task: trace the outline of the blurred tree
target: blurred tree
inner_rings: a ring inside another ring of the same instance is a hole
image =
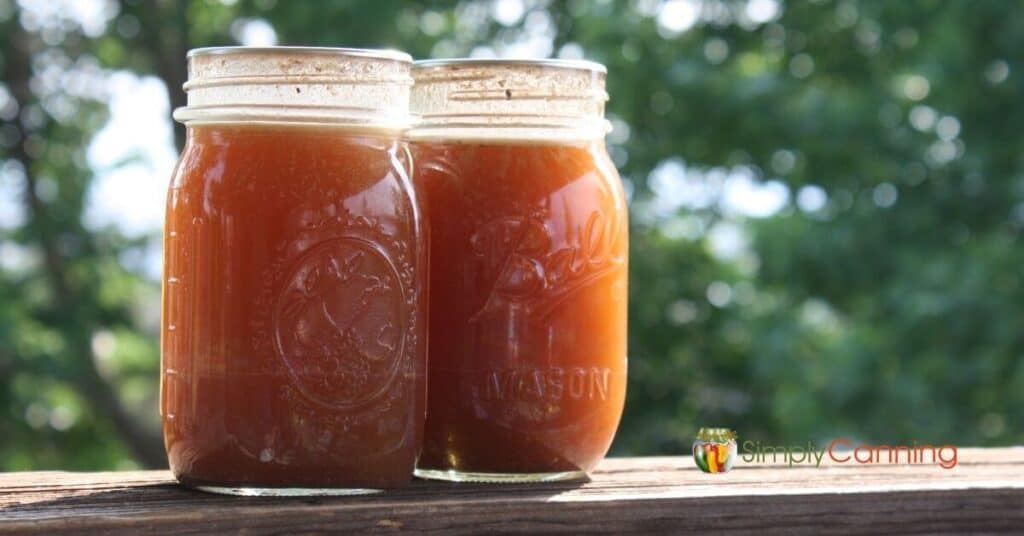
[[[0,281],[3,299],[0,327],[0,360],[3,406],[4,441],[0,446],[0,460],[9,468],[55,465],[86,467],[111,464],[110,450],[119,451],[122,443],[142,464],[160,464],[162,455],[158,433],[124,404],[111,377],[115,373],[94,358],[92,343],[102,329],[132,328],[130,304],[137,287],[145,284],[117,264],[116,255],[130,244],[122,238],[108,233],[90,233],[82,226],[81,217],[91,172],[85,164],[84,151],[92,132],[103,124],[104,106],[95,96],[59,87],[64,73],[77,68],[87,72],[87,66],[78,63],[91,43],[76,36],[61,36],[62,47],[48,45],[58,37],[28,30],[42,23],[9,11],[3,25],[3,58],[6,120],[3,131],[4,180],[20,183],[6,186],[20,190],[22,221],[3,231],[4,267]],[[151,381],[153,366],[146,366]]]
[[[0,204],[0,402],[0,469],[118,467],[126,458],[151,467],[164,464],[155,418],[157,359],[155,313],[160,288],[124,259],[141,252],[158,237],[125,238],[116,229],[84,227],[82,217],[93,173],[84,156],[89,142],[106,120],[105,94],[93,89],[112,69],[157,75],[166,83],[173,108],[184,104],[185,52],[192,47],[236,43],[252,24],[270,24],[280,43],[402,48],[419,57],[525,52],[597,59],[609,67],[610,148],[632,196],[630,389],[625,418],[613,451],[620,454],[683,453],[698,425],[732,425],[742,436],[777,442],[844,436],[876,440],[999,444],[1024,442],[1024,288],[1021,281],[1024,186],[1020,97],[1024,88],[1024,8],[995,0],[881,2],[738,0],[472,1],[419,4],[393,1],[277,2],[272,0],[103,2],[88,24],[60,4],[0,1],[3,83],[0,94],[0,190],[17,193],[15,205]],[[176,124],[175,141],[180,149],[185,131]]]

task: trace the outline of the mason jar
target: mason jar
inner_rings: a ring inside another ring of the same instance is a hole
[[[461,59],[416,62],[410,108],[418,120],[408,134],[416,160],[414,180],[426,203],[431,259],[427,421],[423,454],[417,466],[417,476],[458,481],[538,481],[581,478],[605,456],[622,414],[626,387],[627,269],[628,226],[623,187],[603,142],[610,125],[604,117],[606,68],[592,62],[551,60],[523,61]]]
[[[409,481],[421,446],[425,407],[426,257],[423,222],[411,183],[409,152],[401,133],[409,124],[410,57],[399,52],[351,49],[226,47],[194,50],[188,54],[187,105],[173,115],[187,126],[187,142],[170,182],[164,236],[161,413],[170,469],[182,483],[215,492],[255,495],[349,494],[399,486]]]

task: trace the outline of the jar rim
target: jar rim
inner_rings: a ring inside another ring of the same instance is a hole
[[[228,46],[192,49],[187,55],[189,77],[182,87],[187,94],[187,105],[174,111],[173,117],[182,123],[243,122],[250,121],[349,125],[393,130],[408,128],[411,120],[408,109],[409,90],[413,83],[411,75],[412,57],[400,51],[352,48],[276,46],[270,47]]]
[[[519,58],[443,58],[439,59],[418,60],[413,62],[414,69],[468,65],[466,66],[523,67],[547,67],[595,72],[602,74],[607,74],[607,68],[602,64],[588,60],[547,58],[541,59]]]
[[[469,139],[556,139],[588,140],[603,137],[612,127],[604,117],[604,103],[609,99],[605,87],[606,70],[603,65],[584,60],[507,58],[449,58],[414,62],[411,73],[415,82],[411,92],[411,110],[415,121],[408,135],[420,139],[448,139],[454,137]]]
[[[242,54],[289,54],[312,55],[333,55],[351,57],[371,58],[412,63],[413,59],[408,53],[391,49],[371,49],[336,47],[304,46],[215,46],[190,49],[185,57],[192,58],[200,56]]]

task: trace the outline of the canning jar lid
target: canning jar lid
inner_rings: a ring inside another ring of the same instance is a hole
[[[188,98],[187,105],[174,111],[174,118],[187,124],[254,122],[331,124],[377,129],[402,130],[409,126],[409,92],[413,82],[410,73],[413,58],[400,51],[344,48],[282,46],[278,47],[217,47],[194,49],[188,53],[188,80],[183,86]]]
[[[410,109],[415,121],[408,134],[411,139],[549,140],[582,140],[602,138],[612,128],[604,116],[604,106],[609,97],[605,89],[606,69],[602,64],[581,60],[541,59],[491,59],[458,58],[416,61],[412,73],[415,83],[411,94]]]
[[[587,60],[547,58],[539,59],[494,58],[443,58],[414,61],[414,65],[417,69],[434,67],[467,65],[503,67],[528,66],[546,67],[587,71],[591,71],[603,74],[607,73],[606,67],[599,63]]]

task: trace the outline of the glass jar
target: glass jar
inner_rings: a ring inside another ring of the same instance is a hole
[[[573,61],[438,60],[415,63],[411,109],[420,119],[408,133],[416,160],[415,182],[426,203],[431,249],[428,409],[423,454],[417,466],[417,476],[458,481],[530,481],[581,478],[605,456],[620,420],[626,389],[627,268],[628,222],[622,184],[603,143],[610,124],[603,118],[605,69],[596,63]]]
[[[344,49],[228,47],[189,52],[188,104],[173,115],[187,125],[187,142],[169,186],[164,239],[161,412],[170,468],[182,483],[211,491],[249,495],[348,494],[398,486],[409,481],[421,446],[425,403],[426,255],[420,211],[411,185],[409,151],[400,134],[407,127],[411,57],[397,52]]]

